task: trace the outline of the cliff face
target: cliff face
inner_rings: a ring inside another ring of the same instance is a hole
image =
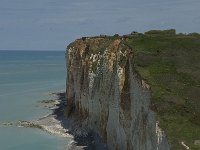
[[[159,127],[154,113],[150,108],[150,86],[139,76],[134,67],[134,51],[128,46],[124,44],[125,38],[116,38],[96,37],[94,38],[85,38],[79,39],[69,45],[66,56],[67,58],[67,101],[66,116],[73,116],[81,119],[82,125],[85,126],[94,131],[102,138],[103,142],[107,144],[109,150],[123,150],[127,149],[132,150],[170,150],[168,142],[164,133]]]

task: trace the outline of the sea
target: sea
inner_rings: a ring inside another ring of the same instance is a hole
[[[41,106],[39,102],[42,100],[46,100],[55,98],[49,93],[64,91],[65,89],[66,70],[65,61],[65,51],[33,51],[1,50],[0,53],[0,124],[4,122],[15,122],[19,120],[28,120],[26,121],[37,119],[47,115],[52,111]],[[38,129],[28,128],[21,128],[14,126],[8,126],[0,125],[0,150],[67,150],[68,148],[69,139],[62,137],[58,135],[53,135],[46,132]]]

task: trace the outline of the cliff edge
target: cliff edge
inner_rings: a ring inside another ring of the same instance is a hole
[[[85,127],[100,136],[103,142],[107,144],[108,149],[115,150],[134,150],[154,150],[185,149],[190,148],[199,149],[199,146],[194,144],[194,141],[200,139],[200,128],[198,120],[199,118],[199,95],[192,97],[193,101],[198,101],[195,105],[188,103],[188,94],[184,95],[183,91],[187,90],[191,95],[190,91],[196,94],[199,90],[199,67],[200,63],[198,59],[200,55],[200,36],[197,34],[184,35],[175,33],[175,30],[167,30],[165,31],[150,31],[143,34],[135,32],[129,35],[121,36],[116,35],[112,36],[86,37],[77,40],[69,45],[66,52],[67,66],[67,87],[66,91],[67,101],[67,105],[65,111],[66,116],[76,118],[81,122],[81,126]],[[192,60],[193,67],[188,66]],[[193,81],[194,75],[198,78]],[[190,56],[188,56],[188,50],[190,50]],[[184,128],[189,125],[188,129]],[[196,71],[194,74],[193,69]]]

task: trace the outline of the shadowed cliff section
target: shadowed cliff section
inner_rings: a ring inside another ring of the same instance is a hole
[[[76,118],[81,121],[81,126],[93,131],[100,136],[103,142],[107,144],[108,149],[122,149],[151,150],[186,149],[184,145],[188,146],[192,149],[199,149],[199,146],[194,144],[195,140],[200,139],[200,129],[198,121],[199,115],[199,80],[200,52],[200,35],[195,33],[186,35],[184,34],[176,34],[174,30],[156,31],[148,31],[144,34],[134,32],[129,35],[121,36],[117,35],[113,36],[85,37],[77,40],[69,45],[66,55],[67,61],[67,106],[64,113],[70,118]],[[168,138],[164,134],[166,133]]]

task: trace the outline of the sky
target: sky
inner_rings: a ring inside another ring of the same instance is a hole
[[[115,33],[122,34],[128,34],[133,31],[144,32],[153,29],[166,29],[175,28],[179,32],[187,33],[190,32],[200,32],[200,0],[0,0],[0,50],[65,50],[67,45],[74,40],[83,36],[94,36],[102,34],[114,35]]]

